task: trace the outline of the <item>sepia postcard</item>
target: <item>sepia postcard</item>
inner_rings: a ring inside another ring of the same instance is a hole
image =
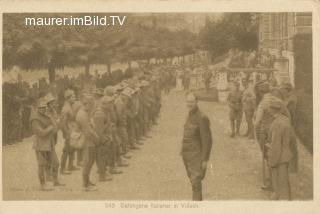
[[[109,212],[236,213],[300,213],[315,214],[319,209],[319,148],[317,144],[319,124],[319,86],[319,2],[314,1],[131,1],[0,1],[1,13],[1,87],[2,116],[1,213],[67,213]]]

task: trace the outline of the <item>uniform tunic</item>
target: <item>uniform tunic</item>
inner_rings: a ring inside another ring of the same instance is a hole
[[[204,177],[204,172],[201,167],[202,161],[208,161],[211,152],[212,142],[211,132],[209,119],[196,107],[195,109],[191,110],[189,114],[186,122],[184,126],[183,141],[182,148],[182,152],[181,152],[188,176],[190,179],[191,183],[196,183],[201,181]]]

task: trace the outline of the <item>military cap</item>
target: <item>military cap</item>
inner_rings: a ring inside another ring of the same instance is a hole
[[[103,96],[104,94],[104,93],[103,89],[99,88],[97,88],[93,90],[92,94],[100,96]]]
[[[38,101],[37,107],[39,108],[43,108],[47,107],[47,102],[45,98],[40,98]]]
[[[145,87],[150,85],[148,81],[144,80],[142,81],[141,82],[141,87]]]
[[[133,93],[132,89],[128,88],[125,88],[121,93],[126,96],[130,97]]]
[[[116,91],[116,88],[113,86],[107,86],[104,91],[105,96],[106,95],[113,96],[115,91]]]
[[[101,102],[102,103],[107,104],[105,103],[110,103],[110,102],[114,101],[114,97],[112,96],[106,95],[102,97]]]
[[[70,89],[67,89],[64,94],[64,98],[67,99],[71,97],[73,94],[74,96],[74,91]]]
[[[264,81],[265,82],[262,82],[258,84],[258,88],[260,92],[266,93],[270,91],[270,86],[268,82]]]
[[[269,104],[269,108],[277,109],[281,109],[283,104],[281,100],[279,99],[271,99]]]
[[[56,98],[50,93],[48,93],[45,97],[44,99],[46,100],[47,104],[51,102],[56,100]]]

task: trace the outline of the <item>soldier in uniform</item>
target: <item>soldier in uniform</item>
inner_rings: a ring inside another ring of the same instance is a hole
[[[297,172],[298,170],[298,157],[297,140],[296,135],[294,131],[296,127],[296,115],[297,103],[298,99],[296,94],[293,89],[291,83],[285,83],[281,85],[280,90],[282,92],[284,99],[284,101],[290,115],[292,128],[291,141],[290,146],[291,144],[291,151],[293,156],[289,166],[290,166],[290,171],[293,172]]]
[[[117,129],[117,125],[119,121],[116,112],[114,101],[116,97],[115,92],[117,88],[112,86],[107,86],[104,92],[106,96],[113,97],[113,101],[112,101],[110,109],[109,108],[110,122],[112,123],[111,128],[113,138],[112,145],[113,156],[113,160],[111,160],[111,164],[110,173],[113,174],[120,174],[123,172],[116,168],[116,166],[121,167],[126,167],[130,164],[128,164],[123,160],[121,156],[122,152],[121,144],[121,140],[118,135]]]
[[[132,157],[128,154],[129,150],[129,142],[127,129],[127,125],[128,109],[127,110],[128,101],[127,96],[123,94],[123,90],[117,97],[115,100],[115,106],[116,112],[118,119],[118,127],[117,125],[118,136],[119,136],[121,140],[122,152],[123,152],[122,156],[127,159],[129,159]],[[121,90],[126,86],[119,86],[121,87],[120,91]]]
[[[94,98],[90,94],[85,94],[82,99],[82,106],[78,112],[76,118],[76,122],[78,125],[83,136],[84,143],[83,148],[83,185],[84,191],[94,191],[98,189],[94,187],[96,186],[90,180],[90,175],[91,169],[95,161],[96,153],[96,146],[99,142],[99,138],[94,129],[93,121],[91,120],[92,116],[92,112],[94,107]]]
[[[95,129],[99,139],[98,145],[96,145],[97,159],[97,164],[99,176],[99,181],[109,181],[113,179],[106,168],[107,166],[111,167],[111,164],[113,156],[112,144],[113,144],[112,128],[112,124],[109,111],[112,106],[113,97],[108,96],[104,96],[100,101],[99,106],[93,111],[92,116]]]
[[[212,140],[210,126],[210,122],[207,116],[202,113],[199,108],[197,104],[197,99],[194,94],[189,94],[187,97],[187,104],[189,111],[186,123],[184,124],[183,140],[181,153],[186,170],[192,186],[193,194],[193,199],[198,201],[202,200],[202,181],[205,176],[207,166],[207,162],[210,156],[212,144]]]
[[[249,79],[247,88],[243,93],[242,101],[243,109],[244,111],[247,124],[247,133],[244,135],[250,139],[253,139],[254,137],[253,118],[254,112],[256,105],[256,101],[254,92],[253,87],[253,81],[250,81]]]
[[[233,137],[235,137],[235,135],[239,136],[240,127],[242,119],[242,94],[240,90],[239,89],[239,84],[238,82],[234,82],[232,85],[231,90],[227,98],[230,110],[229,112],[229,116],[231,127],[231,132],[230,136]]]
[[[148,99],[147,90],[149,86],[150,85],[148,81],[144,80],[142,80],[141,85],[141,96],[143,112],[143,129],[144,137],[149,138],[151,137],[148,134],[149,130],[150,118],[149,113],[151,106],[150,100]]]
[[[274,100],[281,100],[274,96],[270,92],[270,87],[269,83],[264,81],[257,84],[257,88],[258,92],[262,98],[256,110],[254,120],[254,125],[256,134],[256,138],[259,144],[262,154],[262,165],[263,185],[261,188],[265,190],[272,190],[271,176],[270,178],[271,170],[268,164],[266,144],[268,143],[268,136],[270,127],[272,120],[272,116],[270,115],[269,108],[270,102]],[[290,118],[290,116],[283,102],[280,113]]]
[[[58,138],[57,132],[54,136],[53,134],[54,141],[52,145],[51,152],[51,156],[52,160],[50,168],[48,170],[48,175],[53,178],[53,182],[55,186],[65,186],[65,184],[60,183],[58,179],[58,176],[59,162],[55,148]],[[50,119],[51,119],[53,124],[58,128],[60,128],[60,119],[58,115],[56,110],[57,106],[56,99],[51,93],[48,93],[45,97],[45,99],[47,103],[47,114]]]
[[[35,148],[38,165],[38,175],[41,187],[41,190],[46,191],[52,190],[52,188],[48,186],[46,182],[45,173],[51,168],[53,161],[53,156],[52,158],[53,153],[52,149],[55,142],[55,136],[58,130],[58,128],[47,114],[47,101],[43,98],[39,100],[37,112],[33,113],[31,118],[30,118],[32,130],[35,135],[35,141],[33,145],[34,150]]]
[[[70,174],[70,171],[79,169],[73,165],[73,164],[75,149],[71,147],[70,142],[70,138],[72,130],[75,125],[75,115],[73,111],[72,106],[76,99],[75,95],[73,91],[69,89],[67,89],[64,94],[65,100],[65,102],[61,112],[61,125],[63,136],[65,140],[65,146],[64,146],[62,155],[61,160],[60,173],[63,174]],[[68,171],[66,171],[65,167],[68,159]]]
[[[276,200],[291,200],[291,192],[290,187],[288,166],[292,156],[290,143],[291,133],[291,128],[290,119],[281,113],[282,103],[280,100],[272,100],[269,105],[269,111],[271,115],[273,120],[270,127],[269,136],[269,143],[266,145],[268,153],[268,163],[271,168],[272,181],[273,191],[271,199]]]

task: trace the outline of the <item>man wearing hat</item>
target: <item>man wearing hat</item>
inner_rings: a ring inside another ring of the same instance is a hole
[[[256,134],[256,138],[259,144],[262,154],[262,170],[263,184],[261,188],[267,190],[273,189],[272,188],[271,183],[270,172],[271,174],[270,169],[267,164],[267,156],[266,151],[267,151],[265,146],[268,142],[268,138],[269,128],[272,121],[272,117],[269,112],[268,107],[269,109],[269,104],[272,99],[274,99],[270,92],[270,87],[268,83],[266,82],[261,82],[256,85],[258,95],[261,96],[261,100],[258,105],[255,114],[254,121],[254,125]]]
[[[53,177],[53,182],[55,186],[64,186],[64,184],[60,183],[58,179],[58,176],[59,162],[55,148],[57,141],[57,137],[58,139],[57,133],[53,135],[54,140],[52,145],[51,152],[51,158],[52,160],[50,168],[47,170],[49,170],[48,174]],[[51,120],[54,125],[59,129],[60,127],[60,120],[57,113],[56,108],[57,107],[56,98],[50,93],[49,93],[45,96],[44,100],[45,99],[47,103],[47,115]]]
[[[72,106],[76,100],[76,98],[73,90],[67,89],[64,94],[65,101],[61,112],[61,127],[64,139],[65,139],[65,146],[64,146],[62,155],[61,160],[60,173],[63,174],[70,174],[70,171],[78,169],[73,165],[74,155],[75,150],[70,145],[70,138],[72,130],[75,126],[75,116],[76,116],[73,111]],[[68,171],[66,171],[66,165],[68,159]]]
[[[123,155],[123,157],[128,159],[132,157],[128,154],[129,150],[129,144],[127,127],[128,113],[128,107],[127,109],[128,104],[128,100],[127,96],[131,95],[130,94],[125,88],[121,87],[121,91],[122,90],[115,100],[115,107],[118,118],[118,124],[117,128],[118,134],[121,140],[122,149]]]
[[[83,152],[83,185],[84,191],[91,191],[98,190],[93,186],[95,186],[90,180],[90,175],[91,169],[95,161],[96,153],[96,147],[99,143],[99,138],[94,129],[95,129],[94,124],[92,120],[92,113],[94,106],[94,101],[95,101],[93,96],[89,94],[85,94],[82,98],[82,106],[78,112],[76,118],[76,122],[82,134],[84,139]]]
[[[110,120],[111,118],[112,127],[113,143],[112,145],[114,157],[110,171],[111,174],[118,174],[123,172],[117,170],[116,167],[115,163],[120,167],[125,167],[129,165],[122,159],[121,154],[122,156],[122,151],[121,140],[118,134],[117,125],[118,127],[119,120],[118,115],[117,115],[114,102],[117,97],[116,93],[119,88],[117,85],[115,86],[107,86],[104,91],[106,96],[110,96],[113,97],[113,102],[112,100],[111,106],[109,110]]]
[[[292,130],[291,141],[291,150],[293,154],[293,157],[291,162],[290,163],[290,168],[291,172],[297,172],[298,170],[298,156],[297,141],[296,136],[294,130],[296,127],[296,113],[298,98],[291,84],[291,83],[286,82],[288,83],[283,83],[280,88],[280,90],[282,93],[284,98],[284,102],[286,107],[287,108],[290,115],[291,120],[291,124],[293,128]]]
[[[52,167],[53,163],[52,152],[53,146],[55,143],[55,138],[58,128],[47,114],[47,103],[45,99],[41,98],[38,102],[38,106],[37,111],[33,113],[30,119],[31,123],[32,130],[35,136],[35,140],[33,146],[33,150],[35,148],[38,165],[38,175],[41,187],[41,190],[45,191],[52,190],[52,188],[48,186],[46,182],[45,173]]]
[[[245,136],[249,138],[249,139],[253,139],[254,137],[253,118],[254,112],[256,105],[256,98],[254,92],[253,85],[253,81],[249,79],[247,87],[243,93],[242,101],[243,109],[244,111],[247,124],[247,132]]]
[[[193,200],[200,201],[202,200],[202,181],[206,175],[207,162],[210,156],[212,145],[212,139],[210,127],[210,122],[207,116],[202,113],[199,108],[197,104],[197,99],[193,93],[187,95],[187,106],[189,110],[186,122],[184,126],[183,138],[182,147],[181,153],[186,170],[192,186],[193,196]]]
[[[291,131],[291,126],[289,118],[282,114],[281,115],[281,110],[283,103],[279,100],[275,99],[269,102],[269,111],[272,118],[272,122],[270,126],[269,136],[268,137],[270,143],[266,144],[268,159],[268,163],[271,168],[272,182],[273,191],[271,199],[276,200],[291,200],[291,194],[289,178],[288,166],[292,156],[290,143]]]
[[[240,127],[242,119],[242,94],[240,90],[239,89],[239,84],[238,82],[234,82],[231,87],[231,91],[228,96],[228,98],[227,98],[230,110],[229,112],[229,116],[231,127],[231,133],[230,135],[231,137],[235,137],[235,135],[239,136]]]
[[[97,164],[99,176],[99,181],[108,181],[113,179],[106,169],[107,166],[111,168],[111,164],[113,157],[113,153],[112,146],[113,142],[112,129],[112,124],[110,114],[110,108],[112,107],[113,97],[105,95],[100,101],[100,103],[93,112],[92,115],[94,126],[99,139],[98,145],[96,145],[97,157]]]
[[[141,94],[142,98],[143,114],[143,128],[144,136],[148,138],[150,137],[146,134],[148,134],[150,126],[150,120],[151,120],[149,112],[150,112],[151,104],[147,90],[148,90],[149,86],[150,85],[148,81],[144,80],[141,83]]]

